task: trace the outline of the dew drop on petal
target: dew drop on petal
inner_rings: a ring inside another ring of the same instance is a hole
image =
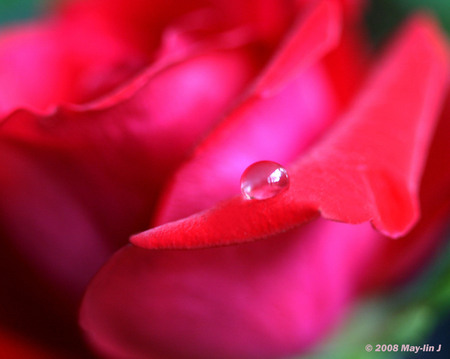
[[[269,161],[260,161],[249,166],[242,174],[240,182],[242,195],[247,199],[256,199],[261,200],[271,198],[283,192],[289,188],[290,180],[286,169],[277,163]]]

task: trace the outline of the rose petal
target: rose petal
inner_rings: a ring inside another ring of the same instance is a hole
[[[210,127],[251,78],[255,70],[254,62],[246,48],[210,51],[164,69],[149,77],[146,83],[130,97],[107,107],[98,106],[89,110],[84,107],[62,107],[48,115],[40,115],[22,110],[13,113],[0,124],[0,156],[2,164],[9,170],[0,172],[1,222],[8,239],[43,275],[60,288],[64,288],[75,298],[79,297],[88,280],[112,252],[124,244],[130,234],[145,227],[160,189],[166,178],[184,158],[194,144]]]
[[[102,106],[122,99],[134,92],[156,72],[179,62],[209,51],[244,46],[258,37],[253,31],[246,29],[240,24],[230,26],[220,23],[217,8],[188,13],[171,21],[167,28],[158,30],[162,37],[158,42],[159,47],[153,48],[151,52],[132,45],[118,30],[105,9],[101,11],[94,5],[86,8],[79,4],[75,4],[47,19],[4,30],[0,39],[0,89],[4,94],[0,103],[0,114],[7,114],[18,108],[28,108],[36,111],[48,113],[61,103],[85,104],[100,99]],[[152,59],[152,66],[148,67]],[[120,96],[114,92],[121,92]]]
[[[32,315],[36,309],[35,292],[42,293],[22,280],[16,282],[10,267],[6,266],[12,283],[2,294],[0,302],[6,297],[6,309],[10,318],[20,317],[19,322],[30,330],[35,329],[47,339],[55,337],[53,330],[61,324],[53,319],[64,312],[64,328],[74,319],[81,296],[89,280],[113,252],[125,244],[131,233],[145,229],[157,196],[164,181],[202,134],[219,116],[246,84],[256,70],[253,59],[246,48],[211,51],[191,58],[154,73],[138,90],[119,103],[88,109],[84,107],[62,107],[50,115],[41,115],[22,110],[13,113],[0,124],[0,162],[3,168],[0,172],[0,227],[2,242],[14,248],[11,262],[28,264],[32,273],[41,280],[48,292],[43,301],[49,314],[44,326]],[[65,341],[70,337],[62,330]],[[45,312],[41,304],[39,312]]]
[[[129,43],[136,44],[138,48],[145,50],[149,53],[158,46],[162,34],[172,21],[190,12],[202,9],[209,9],[215,12],[215,22],[221,26],[228,27],[250,26],[265,47],[276,45],[290,24],[295,10],[293,1],[263,0],[256,2],[252,0],[192,0],[188,1],[170,0],[154,0],[150,1],[144,0],[92,0],[82,1],[76,0],[64,11],[82,14],[93,13],[107,20],[109,24],[114,24],[115,33]]]
[[[178,357],[214,358],[218,352],[222,358],[276,357],[307,349],[339,320],[361,287],[373,291],[411,275],[436,248],[437,239],[435,221],[440,228],[444,222],[440,212],[448,214],[450,202],[448,160],[450,155],[448,137],[450,127],[448,102],[447,111],[437,129],[437,137],[433,142],[421,192],[424,209],[424,217],[413,231],[401,241],[393,241],[376,232],[366,223],[362,225],[351,225],[319,220],[293,231],[262,241],[234,246],[191,251],[144,251],[128,247],[117,253],[99,273],[89,287],[81,308],[81,324],[90,340],[96,348],[114,358],[132,354],[136,357],[157,354]]]
[[[370,45],[371,42],[368,36],[364,18],[367,1],[363,0],[343,0],[339,1],[343,17],[343,25],[341,31],[341,37],[338,46],[327,55],[324,60],[330,78],[335,88],[336,95],[343,109],[347,108],[354,96],[357,92],[362,84],[369,70],[371,50]],[[309,0],[296,0],[301,9],[311,5],[313,1]]]
[[[8,332],[17,339],[42,344],[43,347],[52,348],[62,353],[69,353],[77,357],[85,359],[92,358],[80,334],[76,321],[80,297],[67,299],[66,287],[52,288],[31,263],[19,256],[18,250],[6,242],[7,234],[0,228],[0,271],[3,275],[0,281],[0,324],[0,342],[9,338]],[[84,270],[80,265],[74,269]],[[10,358],[5,354],[0,351],[5,358]],[[55,252],[49,245],[48,250]],[[92,263],[83,263],[91,267]],[[22,358],[29,358],[25,354]],[[71,257],[65,258],[70,261]],[[34,235],[31,239],[38,237]],[[54,198],[49,198],[51,202]]]
[[[387,54],[353,108],[328,136],[306,156],[302,157],[290,170],[291,184],[289,191],[264,201],[247,201],[238,196],[208,211],[146,231],[131,238],[133,244],[146,248],[190,248],[237,243],[257,239],[286,230],[318,216],[320,212],[324,218],[351,223],[359,223],[370,220],[376,228],[385,234],[394,237],[405,234],[415,223],[419,215],[417,194],[421,176],[440,105],[447,85],[448,63],[446,42],[432,20],[424,17],[417,17],[409,23]]]
[[[78,18],[87,17],[95,17],[103,19],[114,36],[127,44],[131,44],[145,53],[149,56],[158,48],[163,31],[169,23],[178,17],[202,7],[208,6],[208,2],[201,0],[182,1],[174,0],[132,0],[128,1],[124,0],[70,0],[64,2],[58,9],[60,14],[70,17]]]
[[[259,94],[264,97],[273,96],[279,88],[283,88],[286,84],[296,78],[297,74],[308,68],[324,55],[337,45],[340,36],[341,22],[339,8],[334,1],[321,1],[314,9],[309,11],[293,29],[290,35],[280,49],[256,86],[255,94]]]
[[[365,243],[378,234],[367,223],[355,226],[320,220],[290,232],[262,241],[233,246],[189,251],[148,251],[132,246],[126,247],[114,255],[96,276],[87,289],[80,311],[80,323],[91,343],[105,356],[113,358],[235,358],[271,358],[286,357],[307,350],[339,320],[353,299],[353,275],[361,263],[358,254],[365,253]]]
[[[368,0],[339,0],[340,6],[343,10],[343,15],[344,13],[346,23],[351,23],[358,22],[362,20],[365,13],[364,11],[368,4]],[[302,8],[306,6],[310,6],[316,0],[295,0],[296,4]]]
[[[0,352],[4,358],[13,359],[22,359],[26,358],[33,359],[60,359],[64,358],[67,359],[76,357],[69,356],[71,357],[60,355],[29,341],[10,332],[3,328],[0,328]]]
[[[365,35],[362,24],[353,24],[349,25],[344,23],[341,39],[339,46],[326,56],[324,60],[326,68],[335,89],[335,92],[342,108],[347,109],[353,99],[360,89],[364,82],[370,69],[371,53],[369,46],[370,41]]]
[[[0,114],[4,115],[20,107],[30,108],[39,111],[48,111],[61,102],[71,102],[76,103],[85,102],[106,93],[119,84],[133,76],[146,64],[142,53],[111,35],[102,19],[93,17],[81,18],[53,18],[4,30],[0,39],[0,89],[2,96],[0,103]]]
[[[448,224],[448,215],[450,211],[450,170],[450,143],[448,139],[450,135],[450,97],[447,97],[446,105],[435,133],[429,156],[421,185],[420,196],[422,215],[418,225],[404,238],[400,241],[382,240],[372,252],[371,258],[367,260],[368,273],[363,274],[364,278],[361,282],[362,290],[385,289],[403,282],[416,273],[435,256],[448,237],[442,234]]]
[[[241,174],[248,165],[263,158],[287,164],[306,148],[331,121],[334,117],[334,97],[328,82],[320,65],[307,69],[310,65],[316,61],[335,45],[339,14],[333,2],[326,1],[321,3],[299,22],[254,89],[243,102],[230,113],[221,124],[197,149],[192,159],[179,169],[166,193],[154,223],[159,224],[179,219],[214,205],[218,201],[239,193],[238,183]],[[273,96],[261,98],[262,92]]]

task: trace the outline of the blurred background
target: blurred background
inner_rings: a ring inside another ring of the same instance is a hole
[[[450,358],[450,247],[448,244],[446,250],[442,251],[438,260],[434,262],[418,280],[388,297],[373,298],[362,304],[346,325],[333,340],[325,345],[325,352],[307,357],[308,359],[343,358],[398,358],[402,359],[417,358]],[[408,14],[419,9],[424,9],[433,13],[437,16],[449,35],[450,33],[450,0],[374,0],[368,9],[366,20],[374,46],[382,46],[384,40]],[[0,26],[22,21],[43,13],[52,0],[0,0]],[[427,344],[436,348],[443,344],[440,352],[401,353],[401,344],[422,345]],[[400,344],[398,352],[375,352],[376,344]],[[374,349],[369,352],[364,349],[369,343]]]

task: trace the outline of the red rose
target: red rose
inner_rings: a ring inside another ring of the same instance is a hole
[[[5,240],[2,262],[13,271],[0,299],[6,311],[0,319],[15,331],[27,326],[27,334],[73,351],[80,345],[73,335],[76,311],[84,292],[80,321],[88,341],[102,355],[112,358],[276,358],[309,350],[332,329],[361,294],[396,284],[414,273],[437,247],[439,230],[449,209],[446,136],[450,130],[445,112],[436,131],[438,115],[446,92],[448,69],[446,42],[431,19],[419,15],[408,23],[380,60],[376,59],[365,81],[369,60],[361,25],[362,4],[358,1],[164,1],[91,1],[64,3],[52,17],[6,30],[0,40],[0,75],[1,103],[0,155],[4,170],[0,176],[0,221]],[[239,194],[239,178],[247,166],[263,159],[285,164],[291,179],[290,189],[268,200],[244,200]],[[203,248],[191,251],[158,251],[139,248]],[[369,221],[385,236],[408,236],[394,242],[371,228]],[[51,329],[57,325],[64,328],[57,337]],[[108,259],[88,288],[88,282]],[[228,247],[204,248],[234,243]],[[79,356],[89,355],[79,348]]]

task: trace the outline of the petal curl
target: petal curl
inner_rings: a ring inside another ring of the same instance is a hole
[[[337,46],[340,36],[340,32],[342,24],[340,10],[337,4],[333,1],[320,1],[317,6],[301,17],[299,23],[294,27],[282,46],[267,69],[262,75],[260,81],[256,84],[255,94],[265,97],[274,95],[279,88],[283,88],[289,82],[295,79],[296,75],[311,66],[332,49]]]
[[[66,106],[46,115],[23,110],[15,111],[0,124],[0,160],[4,168],[0,174],[0,220],[7,239],[52,283],[79,297],[87,282],[109,255],[125,243],[129,235],[145,227],[161,187],[167,177],[183,159],[193,145],[214,123],[256,71],[252,57],[246,49],[212,50],[148,75],[145,83],[130,96],[107,106],[84,107]]]
[[[109,23],[114,24],[115,33],[129,43],[133,44],[149,53],[157,47],[163,32],[173,20],[190,12],[200,9],[214,9],[215,14],[214,21],[221,26],[229,27],[240,26],[250,26],[264,45],[271,48],[277,44],[291,22],[296,9],[292,0],[263,0],[256,2],[252,0],[192,0],[188,1],[170,0],[128,0],[69,0],[72,4],[66,11],[83,14],[91,13],[106,19]]]
[[[94,6],[85,8],[81,3],[81,10],[75,5],[51,17],[25,25],[4,29],[0,35],[0,89],[3,95],[0,101],[0,115],[7,115],[19,108],[23,108],[42,113],[50,113],[60,104],[82,104],[79,109],[86,110],[101,106],[112,105],[129,97],[133,94],[158,72],[178,63],[214,50],[237,48],[255,40],[257,36],[240,24],[227,26],[227,24],[216,25],[215,21],[219,17],[217,9],[198,10],[175,19],[164,30],[160,29],[162,39],[158,39],[158,47],[153,49],[150,53],[123,38],[105,9],[102,11]],[[224,79],[225,88],[228,82]],[[190,9],[192,4],[184,10]]]
[[[324,220],[320,220],[290,232],[261,241],[233,246],[187,251],[150,251],[130,245],[117,252],[99,272],[87,289],[80,311],[80,323],[91,343],[104,355],[111,358],[142,358],[257,359],[269,359],[292,356],[306,351],[329,331],[342,317],[353,299],[353,277],[358,270],[367,251],[366,244],[379,235],[366,223],[354,226]]]
[[[301,19],[267,68],[250,93],[221,123],[196,150],[192,158],[180,168],[166,191],[154,223],[159,224],[179,219],[210,207],[219,201],[237,194],[239,190],[236,184],[245,168],[252,163],[262,159],[268,159],[281,163],[290,163],[306,148],[310,145],[335,117],[335,97],[322,66],[317,63],[324,54],[335,46],[340,22],[340,14],[334,2],[326,1],[320,3]]]
[[[140,72],[146,63],[144,53],[113,36],[101,18],[85,16],[76,18],[51,18],[20,26],[3,29],[0,38],[0,90],[2,94],[0,101],[0,115],[8,114],[18,108],[29,108],[39,111],[49,111],[61,102],[83,103],[104,94],[123,82],[128,80]]]
[[[390,288],[409,279],[427,264],[441,249],[448,237],[442,234],[448,225],[448,217],[450,210],[450,140],[450,97],[447,96],[445,107],[436,130],[420,189],[420,199],[422,214],[420,221],[414,229],[400,241],[381,240],[372,250],[371,258],[367,260],[368,273],[362,274],[364,278],[361,282],[362,291]]]
[[[239,196],[202,213],[146,231],[131,238],[133,244],[146,248],[192,248],[237,243],[252,240],[281,232],[317,217],[320,213],[324,218],[351,223],[370,221],[381,233],[394,237],[404,235],[417,221],[419,214],[417,194],[424,165],[440,107],[447,87],[448,67],[447,42],[432,20],[424,16],[418,16],[409,23],[393,44],[349,112],[319,145],[290,168],[291,180],[291,189],[274,198],[262,201],[245,201]]]

